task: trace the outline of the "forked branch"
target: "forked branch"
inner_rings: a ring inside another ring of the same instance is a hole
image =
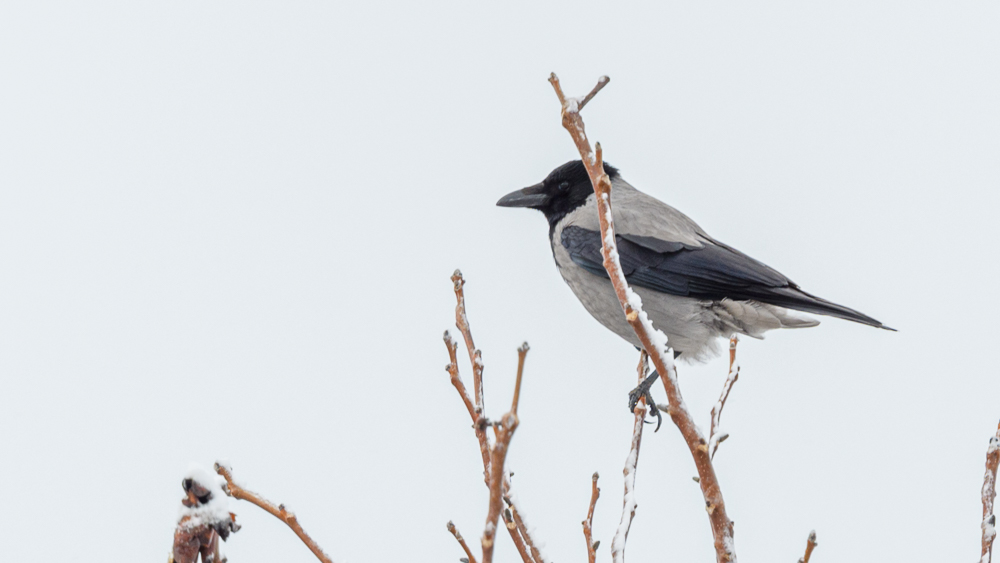
[[[699,480],[713,532],[717,561],[721,563],[735,560],[735,553],[732,524],[728,517],[720,487],[712,463],[707,442],[688,411],[681,395],[672,356],[669,351],[666,335],[654,327],[642,309],[641,299],[629,287],[622,271],[616,243],[611,203],[611,180],[604,171],[601,144],[596,144],[596,153],[591,148],[580,113],[580,102],[564,95],[557,77],[554,73],[549,78],[561,105],[562,124],[570,134],[578,150],[595,190],[599,215],[604,265],[626,317],[659,373],[668,398],[670,416],[680,431],[694,459],[699,476]],[[608,83],[604,76],[599,83]]]
[[[332,560],[312,538],[307,534],[299,523],[295,514],[287,510],[284,504],[276,505],[258,494],[243,488],[234,482],[230,468],[223,464],[216,462],[214,467],[216,472],[226,480],[227,492],[235,498],[248,501],[260,507],[288,525],[319,560],[325,563],[332,563]]]
[[[738,379],[740,367],[735,361],[738,338],[735,334],[730,338],[730,343],[729,372],[719,399],[713,407],[711,414],[711,420],[709,444],[710,448],[710,456],[713,460],[716,452],[720,444],[730,436],[721,430],[721,414],[733,386]]]

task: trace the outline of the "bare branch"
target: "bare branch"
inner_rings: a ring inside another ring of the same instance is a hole
[[[650,357],[659,374],[668,398],[670,416],[680,431],[694,459],[699,475],[699,480],[712,528],[718,563],[724,563],[736,559],[732,524],[727,515],[721,490],[712,463],[707,442],[685,406],[677,381],[677,374],[667,343],[666,335],[654,328],[641,306],[641,299],[629,287],[621,269],[614,233],[613,217],[611,207],[611,182],[603,167],[603,156],[600,144],[596,145],[596,158],[587,138],[577,102],[564,96],[555,73],[549,78],[562,107],[562,122],[574,141],[594,187],[597,200],[605,268],[613,285],[627,320]]]
[[[807,540],[807,544],[804,556],[800,558],[799,563],[809,563],[811,556],[812,552],[815,548],[818,545],[816,541],[817,537],[815,530],[810,532]]]
[[[518,425],[517,412],[517,405],[518,399],[521,395],[521,376],[524,366],[524,358],[528,351],[528,346],[526,341],[518,350],[518,373],[517,380],[514,384],[514,398],[511,402],[511,410],[501,418],[499,424],[494,427],[497,437],[490,451],[490,505],[489,510],[486,514],[486,526],[483,532],[483,563],[490,563],[493,559],[493,550],[495,542],[497,525],[500,515],[503,497],[504,465],[507,459],[507,451]],[[515,545],[519,543],[520,535],[511,533],[511,537],[514,541]],[[507,529],[516,531],[516,527]],[[529,558],[525,563],[531,563]]]
[[[524,563],[535,563],[531,555],[522,535],[519,532],[517,524],[514,519],[511,508],[504,508],[503,513],[504,521],[506,526],[509,531],[516,548]]]
[[[1000,425],[998,425],[997,433],[990,440],[986,457],[986,468],[981,495],[983,507],[983,519],[981,524],[982,532],[982,548],[981,563],[991,563],[993,542],[996,535],[996,519],[994,513],[994,502],[996,494],[995,490],[997,473],[1000,462]]]
[[[276,505],[261,496],[238,485],[233,480],[230,468],[217,462],[214,467],[216,472],[225,478],[227,486],[227,492],[235,498],[248,501],[260,507],[288,525],[319,560],[325,563],[332,563],[332,559],[324,553],[322,549],[304,530],[298,522],[297,517],[282,504]]]
[[[534,537],[533,532],[523,519],[523,512],[517,500],[517,497],[511,486],[510,478],[513,474],[510,472],[506,472],[504,482],[504,493],[503,497],[511,512],[516,526],[516,531],[520,534],[530,551],[532,559],[537,563],[544,563],[544,559],[539,547],[537,539]]]
[[[465,552],[467,556],[469,563],[477,563],[477,561],[461,534],[453,522],[449,521],[447,524],[447,529],[456,539]]]
[[[614,563],[624,563],[624,552],[630,527],[635,515],[637,504],[635,497],[635,479],[642,434],[647,407],[644,396],[639,399],[634,409],[634,424],[630,451],[623,471],[624,475],[624,488],[623,511],[618,529],[612,541],[611,554]],[[641,384],[645,378],[648,354],[643,349],[640,353],[640,359],[638,367],[638,382]]]
[[[482,383],[483,365],[480,351],[475,347],[466,312],[463,286],[465,282],[460,270],[456,269],[451,278],[453,282],[457,301],[456,310],[456,324],[464,338],[470,357],[470,361],[473,368],[473,378],[475,403],[480,413],[484,413],[484,395]]]
[[[738,338],[735,334],[730,337],[730,350],[729,373],[725,382],[719,399],[712,409],[711,414],[711,422],[709,443],[710,449],[710,456],[713,460],[720,443],[730,436],[726,433],[721,431],[721,415],[733,385],[738,380],[740,367],[735,361]]]
[[[594,542],[592,536],[592,526],[595,507],[601,491],[597,485],[599,476],[596,471],[592,477],[592,490],[590,503],[586,519],[582,522],[585,539],[587,545],[588,559],[588,563],[595,563],[596,559],[596,552],[600,542]]]
[[[444,334],[444,340],[449,352],[450,362],[446,367],[452,383],[458,392],[470,415],[479,445],[484,467],[484,482],[489,486],[490,445],[485,426],[485,419],[481,411],[474,405],[460,376],[457,361],[457,344],[447,330]]]

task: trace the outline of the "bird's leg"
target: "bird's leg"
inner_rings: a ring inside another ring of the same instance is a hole
[[[657,380],[659,376],[658,372],[654,370],[651,374],[644,379],[638,386],[629,393],[629,411],[633,412],[640,398],[645,397],[645,401],[650,415],[656,417],[657,421],[657,425],[654,432],[657,432],[662,422],[662,417],[651,395],[650,390],[653,384]]]

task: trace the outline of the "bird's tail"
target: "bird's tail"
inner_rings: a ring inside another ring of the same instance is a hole
[[[892,331],[896,330],[886,326],[881,322],[858,311],[834,303],[805,292],[795,287],[789,287],[772,290],[769,294],[766,302],[776,305],[803,312],[830,316]]]

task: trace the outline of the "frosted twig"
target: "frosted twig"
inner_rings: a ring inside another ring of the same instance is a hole
[[[579,112],[580,104],[576,99],[565,98],[557,77],[553,72],[549,78],[561,105],[562,124],[570,134],[578,150],[595,190],[602,240],[602,251],[605,267],[628,322],[652,360],[666,391],[669,407],[669,415],[680,431],[694,459],[714,538],[714,545],[718,563],[732,562],[736,559],[732,524],[727,515],[723,498],[705,438],[688,411],[678,386],[676,370],[667,343],[666,335],[654,327],[642,308],[640,297],[630,289],[623,274],[617,249],[611,205],[611,182],[603,167],[603,156],[600,143],[592,150]]]
[[[287,510],[284,504],[276,505],[258,494],[243,488],[234,482],[230,468],[223,464],[216,462],[214,466],[216,472],[225,478],[227,486],[227,491],[231,496],[241,500],[246,500],[260,507],[288,525],[319,560],[325,563],[332,563],[332,560],[322,549],[304,530],[293,513]]]
[[[522,510],[517,500],[517,497],[512,488],[510,481],[511,472],[506,472],[504,482],[504,493],[503,498],[512,514],[514,522],[516,526],[516,531],[520,534],[530,551],[532,559],[537,563],[544,563],[544,558],[539,547],[538,541],[534,536],[534,532],[527,524],[524,519]]]
[[[997,473],[1000,462],[1000,424],[996,433],[990,440],[986,457],[984,483],[981,492],[983,508],[983,519],[981,524],[982,532],[982,548],[981,563],[991,563],[993,542],[996,535],[996,518],[994,514],[994,502],[996,494],[995,490]]]
[[[817,545],[816,541],[817,537],[815,530],[810,532],[808,538],[804,556],[800,558],[799,563],[809,563],[811,555],[813,551]]]
[[[517,524],[514,519],[512,511],[509,507],[503,510],[503,516],[505,525],[509,531],[516,548],[524,563],[534,563],[534,560],[525,541],[523,536],[519,532]]]
[[[634,423],[630,451],[623,471],[624,477],[624,487],[623,510],[619,526],[612,541],[611,550],[612,559],[614,563],[624,563],[624,552],[630,527],[635,515],[637,504],[635,497],[635,478],[645,417],[647,410],[644,394],[638,401],[634,409]],[[639,385],[645,380],[648,354],[642,349],[637,370]]]
[[[477,563],[477,560],[466,543],[464,538],[451,520],[447,524],[447,529],[456,539],[465,552],[467,556],[469,563]]]
[[[588,563],[595,563],[596,559],[596,552],[600,542],[594,542],[592,538],[592,526],[595,507],[601,491],[597,485],[599,476],[596,471],[592,477],[592,490],[591,497],[586,519],[582,523],[588,554]]]
[[[710,456],[713,460],[716,452],[720,444],[729,437],[728,433],[722,432],[720,423],[722,411],[725,405],[733,385],[738,380],[740,367],[735,361],[738,338],[734,333],[730,339],[730,348],[729,372],[725,382],[719,399],[713,407],[711,413],[711,420],[709,444],[710,448]]]

